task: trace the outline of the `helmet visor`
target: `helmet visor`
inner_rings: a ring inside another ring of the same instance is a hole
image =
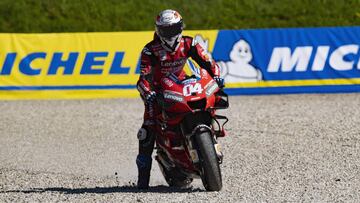
[[[167,38],[171,38],[178,35],[182,32],[183,28],[183,23],[181,20],[180,22],[170,25],[157,25],[157,31],[160,36],[160,37]]]

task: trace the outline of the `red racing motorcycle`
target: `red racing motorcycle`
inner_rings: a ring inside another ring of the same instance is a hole
[[[227,117],[215,114],[216,109],[225,109],[229,107],[228,96],[211,77],[206,70],[200,69],[198,75],[193,75],[182,80],[173,75],[165,77],[161,80],[161,93],[157,98],[157,102],[162,112],[157,115],[156,157],[163,175],[170,186],[175,186],[184,188],[189,186],[194,178],[201,178],[204,187],[209,191],[219,191],[222,187],[222,179],[220,165],[223,159],[223,155],[217,142],[217,138],[225,136],[224,126],[228,121]]]

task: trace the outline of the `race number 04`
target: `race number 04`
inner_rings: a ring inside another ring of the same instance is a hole
[[[195,94],[199,94],[202,93],[203,90],[200,83],[197,83],[193,84],[188,84],[183,87],[183,95],[185,96],[189,96],[195,93]]]

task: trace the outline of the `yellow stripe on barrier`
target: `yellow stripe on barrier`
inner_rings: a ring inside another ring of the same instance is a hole
[[[326,79],[318,80],[320,79],[314,80],[293,80],[273,81],[260,81],[256,82],[236,83],[230,83],[226,84],[226,87],[233,88],[245,88],[266,87],[276,87],[307,86],[311,86],[332,85],[355,85],[360,84],[360,78],[349,78],[347,79]]]
[[[140,55],[141,51],[146,44],[153,39],[154,31],[147,31],[145,32],[120,32],[98,33],[64,33],[42,34],[0,34],[0,100],[31,99],[79,99],[102,98],[130,98],[139,96],[135,86],[139,76]],[[218,31],[214,30],[200,31],[193,30],[184,32],[184,35],[194,36],[200,33],[208,44],[209,49],[213,49]]]
[[[15,100],[22,99],[20,100],[43,99],[49,100],[60,99],[84,99],[107,98],[138,98],[140,93],[135,89],[128,90],[65,90],[67,91],[61,90],[56,90],[26,91],[22,90],[8,91],[0,91],[0,96],[1,100]]]

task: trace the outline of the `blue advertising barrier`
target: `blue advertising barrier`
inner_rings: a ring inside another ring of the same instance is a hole
[[[360,27],[331,27],[327,28],[302,28],[280,29],[236,30],[219,30],[212,54],[213,58],[221,68],[222,75],[225,79],[228,88],[227,91],[230,94],[270,94],[293,93],[323,93],[346,92],[360,92],[360,49]]]

